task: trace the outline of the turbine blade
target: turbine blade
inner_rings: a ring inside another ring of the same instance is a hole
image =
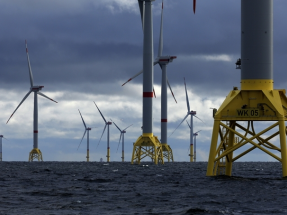
[[[168,80],[167,78],[167,84],[169,88],[174,99],[177,104],[177,101],[172,90]]]
[[[106,128],[107,124],[106,124],[103,131],[100,139],[96,148],[97,148],[101,140]]]
[[[139,0],[138,1],[140,11],[142,24],[142,28],[144,28],[144,8],[145,10],[144,2]]]
[[[196,117],[197,118],[205,124],[205,122],[198,117],[194,115],[194,117]]]
[[[94,103],[102,117],[105,122],[106,124],[107,122],[99,109],[95,102]]]
[[[193,0],[193,11],[195,15],[196,7],[196,0]]]
[[[28,66],[29,71],[30,81],[31,87],[33,87],[33,76],[30,63],[29,54],[28,53],[27,42],[25,39],[26,51],[27,56]]]
[[[123,86],[127,83],[134,79],[136,77],[143,73],[143,70],[141,70],[141,71],[129,79],[123,84],[121,85]],[[158,62],[159,61],[154,61],[153,65],[156,65]]]
[[[177,129],[184,121],[188,116],[190,114],[187,114],[181,122],[171,134],[169,137],[174,133]]]
[[[117,151],[118,153],[119,144],[120,146],[120,141],[122,136],[122,132],[119,139],[118,147],[117,146]]]
[[[120,132],[122,132],[120,128],[117,126],[115,122],[113,122]]]
[[[83,118],[79,109],[78,110],[79,112],[83,123],[85,128],[87,128]]]
[[[52,99],[40,92],[37,92],[37,94],[42,96],[56,103],[58,103],[58,102]]]
[[[154,96],[156,99],[156,96],[154,88],[153,89]]]
[[[124,131],[128,128],[134,124],[132,124],[130,125],[123,130]]]
[[[184,82],[186,95],[186,99],[188,112],[190,112],[190,109],[188,97],[186,85],[185,79],[184,77]]]
[[[12,114],[6,123],[6,125],[17,110],[29,95],[32,91],[30,90],[25,96],[17,107]]]
[[[129,79],[123,84],[121,85],[123,86],[127,83],[132,80],[136,77],[143,73],[143,70],[141,70],[141,71]]]
[[[191,129],[191,127],[187,120],[186,121],[187,123],[190,129]]]
[[[78,150],[81,144],[84,137],[86,133],[86,128],[82,138],[80,143],[77,149]]]
[[[160,30],[159,45],[158,53],[158,57],[162,56],[163,46],[163,2],[162,0],[162,4],[161,19]]]

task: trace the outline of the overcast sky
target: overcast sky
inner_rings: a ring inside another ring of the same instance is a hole
[[[39,146],[45,161],[86,161],[86,137],[77,151],[77,149],[84,131],[84,127],[77,109],[80,109],[87,124],[93,128],[90,134],[90,161],[99,161],[101,157],[106,161],[106,133],[98,144],[105,123],[93,103],[95,101],[107,120],[112,119],[122,129],[132,124],[125,136],[125,160],[131,161],[132,144],[141,135],[142,117],[142,76],[139,76],[122,88],[123,83],[142,69],[142,52],[143,34],[137,0],[24,0],[0,0],[1,27],[0,46],[0,90],[1,100],[0,131],[8,140],[3,139],[3,161],[26,161],[33,146],[33,95],[31,94],[18,110],[8,124],[5,123],[30,88],[28,69],[25,48],[25,38],[28,43],[28,47],[35,85],[44,85],[42,92],[60,103],[57,104],[39,96]],[[197,116],[206,123],[194,119],[194,131],[202,130],[197,138],[197,161],[207,161],[213,124],[211,107],[218,108],[234,85],[240,87],[240,70],[235,69],[236,59],[240,57],[240,0],[197,1],[196,15],[192,13],[192,0],[164,0],[163,36],[164,40],[163,54],[178,56],[167,68],[168,77],[178,102],[177,105],[168,93],[168,135],[172,132],[187,113],[183,79],[186,78],[191,109],[197,111]],[[286,89],[287,78],[284,64],[287,58],[287,33],[285,24],[287,0],[274,0],[274,89]],[[189,161],[189,128],[185,122],[167,141],[173,150],[175,161]],[[157,65],[154,70],[154,83],[157,96],[154,100],[154,135],[160,136],[160,98],[161,70]],[[161,7],[161,1],[157,0],[153,4],[154,52],[157,56]],[[111,143],[111,161],[121,161],[121,152],[117,150],[120,133],[114,125],[110,127]],[[262,152],[256,150],[241,159],[241,161],[269,161],[274,160]],[[276,145],[279,139],[274,139]]]

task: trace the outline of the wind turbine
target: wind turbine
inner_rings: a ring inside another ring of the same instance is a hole
[[[169,150],[170,148],[167,144],[167,93],[167,83],[168,83],[166,70],[167,64],[173,61],[176,57],[177,56],[162,56],[163,46],[163,0],[162,3],[162,10],[161,17],[160,34],[159,41],[158,56],[155,62],[158,62],[161,68],[162,72],[162,76],[161,97],[161,143],[162,143],[164,147],[163,151],[168,151],[172,154],[171,150]]]
[[[130,125],[124,129],[122,130],[117,126],[115,122],[113,122],[116,127],[117,127],[121,134],[120,135],[119,142],[118,146],[119,148],[119,145],[122,138],[122,155],[121,159],[122,157],[122,162],[124,162],[124,134],[126,133],[126,129],[130,127],[131,126],[133,125]],[[118,152],[118,148],[117,149]]]
[[[163,42],[163,37],[162,33],[163,25],[163,1],[162,3],[162,7],[161,20],[160,35],[159,42],[158,57],[154,60],[153,65],[159,64],[163,71],[162,65],[163,66],[164,63],[168,64],[169,62],[173,62],[171,61],[177,57],[175,56],[162,56]],[[177,102],[175,98],[174,94],[172,90],[169,82],[166,76],[165,81],[166,79],[165,88],[167,88],[166,84],[167,84],[174,99],[177,104]],[[144,72],[143,71],[142,69],[141,71],[129,79],[123,84],[121,85],[123,86],[127,83],[129,82]],[[153,90],[154,95],[156,98],[154,88]],[[144,4],[142,4],[142,7],[144,7]],[[163,84],[162,82],[162,86],[163,88]],[[141,10],[140,10],[141,12],[143,11]],[[143,18],[142,19],[143,21]],[[144,24],[143,25],[144,27]]]
[[[196,138],[198,135],[198,133],[202,130],[200,130],[198,131],[193,134],[194,136],[194,162],[196,162]]]
[[[98,146],[105,131],[106,127],[108,128],[107,131],[107,157],[106,155],[107,159],[107,162],[110,162],[110,151],[109,136],[109,126],[113,123],[109,121],[106,121],[106,120],[98,107],[94,101],[94,103],[102,117],[105,123],[105,126],[103,130],[102,134],[97,146]]]
[[[185,120],[186,120],[189,115],[191,115],[190,120],[190,162],[193,162],[193,132],[193,117],[195,117],[202,121],[203,122],[201,119],[196,116],[196,111],[190,110],[189,100],[188,97],[186,85],[185,79],[184,77],[184,82],[186,95],[187,109],[187,114],[181,122],[172,133],[170,136],[174,133],[177,129],[184,121]]]
[[[159,161],[163,164],[164,162],[163,157],[162,146],[159,141],[157,137],[153,133],[153,120],[152,122],[153,108],[153,66],[158,62],[154,62],[153,51],[153,23],[152,2],[155,0],[138,0],[139,7],[140,11],[144,37],[143,38],[143,77],[142,81],[143,85],[143,99],[142,118],[143,126],[142,135],[134,142],[131,162],[132,164],[136,161],[139,165],[141,159],[147,156],[151,157],[155,162],[156,165]]]
[[[89,132],[91,129],[91,128],[86,126],[85,122],[81,114],[80,110],[78,110],[80,114],[82,121],[84,125],[85,129],[83,136],[79,145],[78,148],[78,150],[84,137],[87,132],[87,154],[86,159],[87,157],[87,162],[89,162]]]
[[[2,140],[3,138],[6,139],[6,140],[8,139],[4,138],[4,136],[2,135],[0,135],[0,161],[2,161]]]
[[[193,134],[194,140],[194,156],[193,154],[194,158],[194,162],[196,162],[196,136],[198,136],[198,133],[202,130],[200,130],[198,131]],[[191,129],[191,127],[188,122],[189,121],[186,121],[190,129]],[[189,152],[192,153],[192,152],[193,151]]]
[[[28,65],[30,80],[30,82],[31,86],[29,91],[28,92],[14,111],[6,123],[7,124],[13,115],[25,100],[30,94],[30,93],[34,92],[34,110],[33,135],[33,148],[31,152],[29,154],[29,161],[33,161],[34,159],[38,159],[38,161],[43,161],[42,154],[39,148],[38,147],[38,95],[39,95],[52,101],[56,103],[58,103],[57,102],[40,92],[44,86],[38,86],[34,85],[33,78],[32,70],[31,67],[29,57],[27,45],[27,41],[25,40]]]

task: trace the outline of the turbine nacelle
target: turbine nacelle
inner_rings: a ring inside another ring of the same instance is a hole
[[[86,130],[93,130],[90,128],[86,128]]]
[[[161,56],[157,58],[156,61],[157,62],[160,64],[167,64],[173,61],[173,59],[174,59],[178,58],[175,56]]]
[[[5,136],[1,135],[0,134],[0,138],[3,138]]]
[[[45,87],[43,86],[33,86],[29,89],[31,89],[31,91],[38,91],[43,90],[41,89]]]
[[[196,111],[190,111],[189,114],[193,116],[197,115],[196,114]]]
[[[108,122],[105,124],[110,125],[113,123],[108,121]]]
[[[126,133],[126,131],[121,131],[121,133]]]

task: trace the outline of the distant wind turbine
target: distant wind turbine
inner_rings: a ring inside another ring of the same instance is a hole
[[[117,123],[113,122],[116,127],[117,127],[121,134],[120,133],[119,143],[117,149],[118,152],[119,145],[122,138],[122,155],[121,159],[122,157],[122,162],[124,162],[124,135],[126,132],[127,128],[130,128],[128,127],[132,126],[132,124],[125,128],[126,129],[121,130],[116,124]]]
[[[38,159],[38,161],[43,161],[42,154],[39,148],[38,147],[38,95],[39,95],[52,101],[56,103],[58,103],[57,102],[40,92],[44,86],[35,86],[33,82],[33,76],[29,58],[27,43],[25,39],[26,48],[26,52],[27,56],[28,66],[30,78],[30,82],[31,86],[29,91],[14,111],[6,123],[7,124],[13,115],[25,100],[30,94],[30,93],[34,92],[34,119],[33,128],[34,126],[33,135],[34,133],[33,140],[33,148],[29,155],[29,161],[33,161],[34,159]]]
[[[86,133],[87,133],[87,154],[86,159],[87,157],[87,162],[89,162],[89,131],[92,130],[91,128],[86,126],[85,122],[81,114],[80,110],[78,110],[80,114],[82,121],[84,125],[85,129],[83,136],[77,150],[78,150]]]
[[[2,161],[2,140],[3,138],[7,140],[8,139],[4,138],[4,135],[0,135],[0,161]]]
[[[193,134],[194,136],[194,162],[196,162],[196,138],[198,135],[198,133],[202,130],[200,130],[198,131]]]
[[[107,121],[106,120],[98,107],[95,102],[94,103],[103,119],[105,123],[105,127],[104,128],[100,139],[97,146],[98,146],[105,131],[105,130],[107,126],[107,157],[106,155],[107,159],[107,162],[110,162],[110,151],[109,136],[109,127],[112,123],[113,122]]]
[[[196,162],[196,138],[198,135],[198,133],[202,130],[200,130],[198,131],[193,134],[194,140],[194,162]],[[189,121],[186,121],[190,129],[191,129],[191,127],[188,122]]]
[[[202,121],[203,122],[201,119],[196,116],[196,111],[190,110],[189,100],[188,97],[186,85],[185,79],[184,77],[184,82],[186,95],[187,109],[187,114],[181,122],[171,134],[170,137],[184,121],[185,120],[186,120],[189,115],[191,115],[190,122],[190,162],[193,162],[193,117],[195,117]]]

